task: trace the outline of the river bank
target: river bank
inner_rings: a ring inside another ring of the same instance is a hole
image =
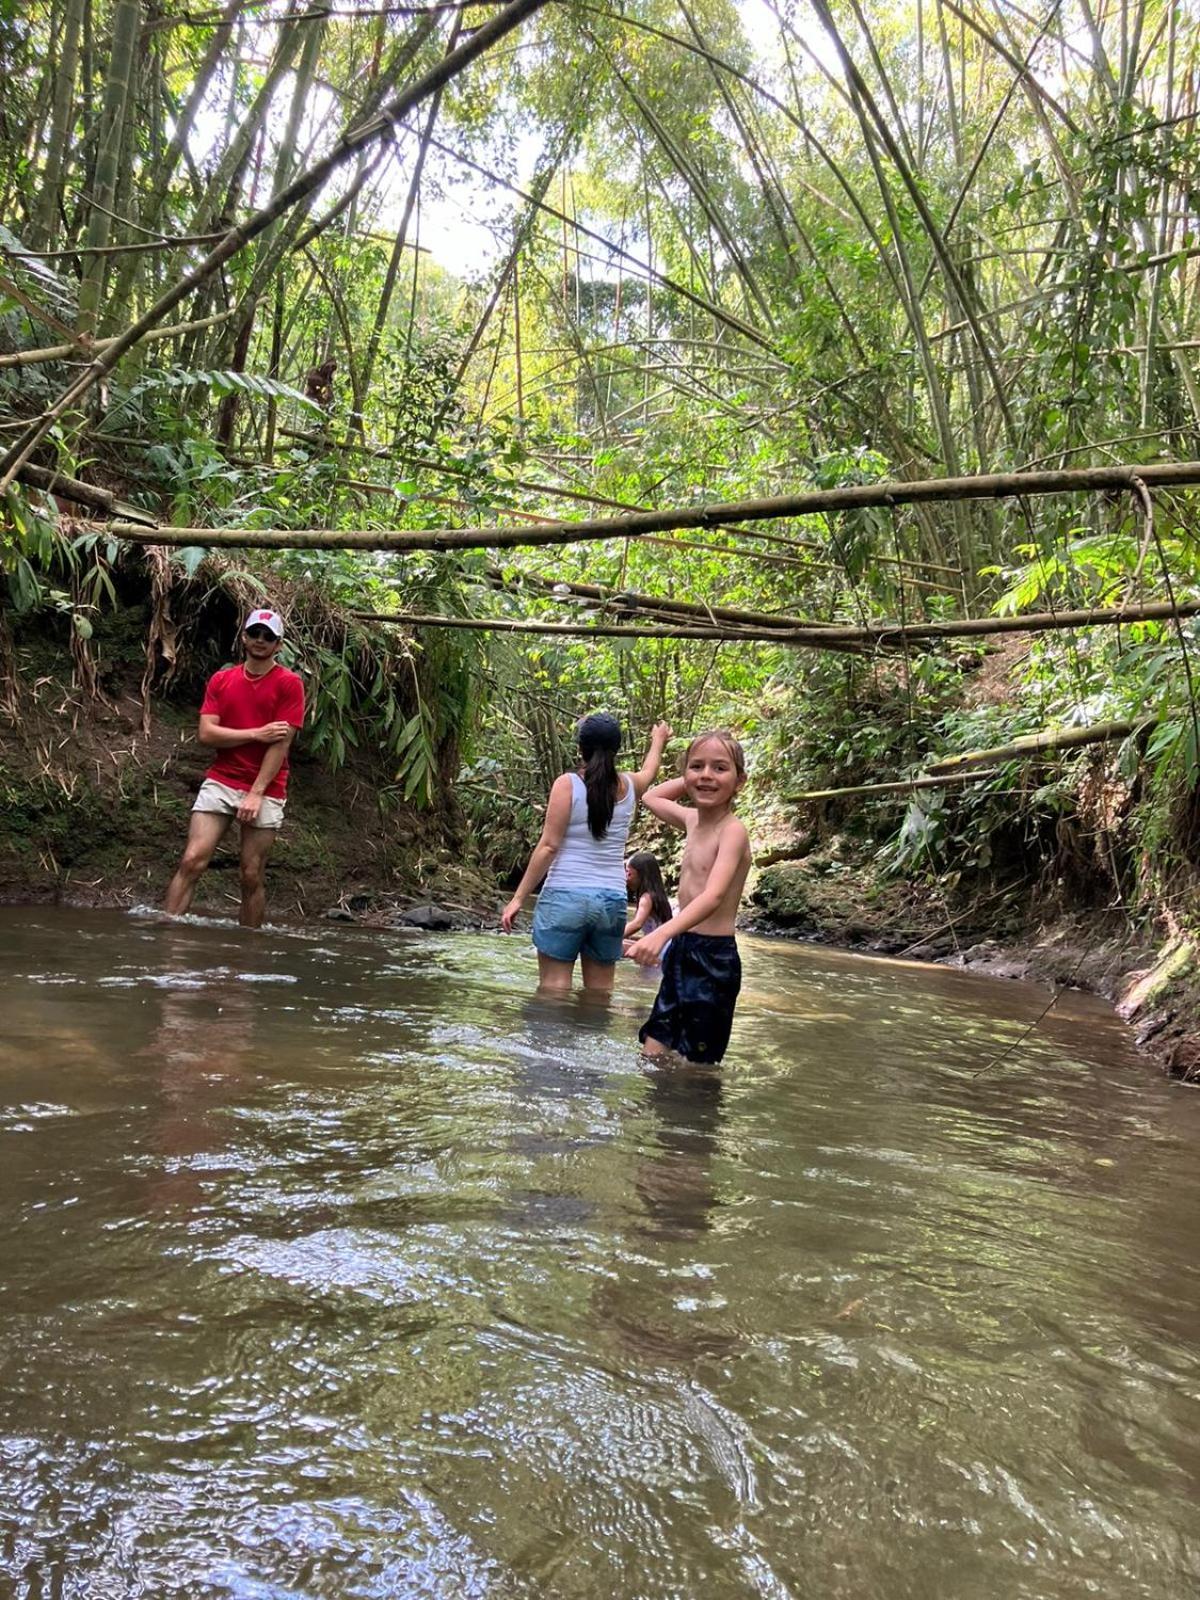
[[[1000,978],[1036,981],[1056,990],[1074,989],[1102,996],[1133,1029],[1137,1045],[1169,1074],[1187,1082],[1200,1078],[1200,989],[1194,940],[1167,918],[1159,927],[1136,921],[1118,906],[1072,906],[1059,885],[1040,885],[1024,879],[969,886],[886,877],[854,843],[835,839],[798,860],[772,863],[758,873],[749,895],[746,923],[756,931],[867,953],[939,962]]]

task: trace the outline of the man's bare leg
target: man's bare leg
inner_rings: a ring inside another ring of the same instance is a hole
[[[239,921],[243,927],[260,928],[265,914],[265,867],[276,837],[277,829],[241,825],[240,873],[241,901]]]
[[[166,892],[164,908],[169,915],[182,915],[188,912],[198,880],[208,865],[231,820],[229,816],[220,813],[192,811],[190,819],[188,838],[183,855]]]

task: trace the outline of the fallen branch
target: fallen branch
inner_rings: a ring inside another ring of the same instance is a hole
[[[997,747],[967,752],[930,765],[930,775],[951,772],[965,765],[983,762],[993,763],[1026,758],[1048,751],[1077,748],[1093,744],[1118,740],[1153,726],[1158,719],[1148,716],[1142,718],[1119,720],[1078,728],[1048,730]]]

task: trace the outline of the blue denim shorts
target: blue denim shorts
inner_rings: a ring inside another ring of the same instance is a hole
[[[550,889],[539,894],[533,922],[532,940],[539,953],[555,960],[572,962],[581,954],[600,963],[614,964],[621,958],[624,929],[628,913],[627,899],[624,894],[608,890],[584,890]]]

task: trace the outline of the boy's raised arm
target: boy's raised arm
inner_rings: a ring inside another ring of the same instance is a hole
[[[689,820],[696,814],[691,809],[678,804],[678,800],[686,791],[685,781],[681,778],[675,778],[648,789],[642,797],[644,805],[659,819],[682,830],[686,830]]]

